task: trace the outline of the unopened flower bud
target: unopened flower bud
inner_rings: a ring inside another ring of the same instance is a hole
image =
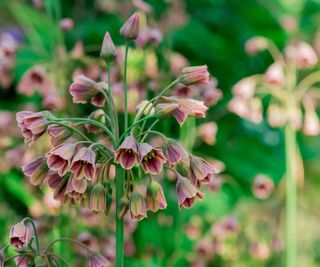
[[[159,103],[161,104],[157,104],[155,110],[155,115],[158,117],[156,118],[163,119],[169,117],[179,108],[179,104],[175,103]]]
[[[268,42],[266,38],[260,36],[256,36],[248,40],[245,45],[246,52],[251,55],[253,55],[257,53],[266,49],[268,44]]]
[[[34,185],[38,185],[42,184],[47,175],[49,169],[48,168],[45,157],[37,157],[30,162],[22,166],[22,170],[25,176],[29,177],[30,179],[30,183]]]
[[[137,12],[135,12],[125,23],[120,30],[120,34],[128,40],[132,40],[137,38],[139,33],[139,13]]]
[[[209,74],[207,70],[207,66],[205,65],[202,66],[186,67],[182,69],[179,79],[181,83],[182,83],[185,85],[200,84],[209,82]]]
[[[110,32],[106,32],[104,38],[102,45],[100,55],[106,62],[110,62],[114,61],[116,57],[117,51],[109,33]]]
[[[153,115],[155,113],[155,109],[150,101],[144,100],[142,102],[137,105],[137,116],[138,116],[145,115],[143,116]]]
[[[318,135],[320,132],[320,124],[318,116],[314,109],[310,109],[305,112],[303,128],[303,132],[307,135],[314,136]]]
[[[89,206],[90,210],[94,212],[104,212],[106,208],[106,193],[105,188],[100,184],[98,184],[94,186],[91,192]]]
[[[140,193],[134,191],[130,197],[130,203],[129,205],[131,217],[133,219],[142,220],[142,219],[147,217],[147,214],[145,201],[143,197]]]
[[[167,203],[164,195],[163,190],[160,184],[154,181],[153,181],[151,182],[150,182],[147,188],[146,204],[146,208],[151,211],[155,212],[160,209],[165,209],[167,205]]]
[[[273,85],[280,86],[284,85],[285,81],[285,76],[283,68],[281,64],[277,62],[275,62],[268,68],[265,74],[265,80],[268,84]]]

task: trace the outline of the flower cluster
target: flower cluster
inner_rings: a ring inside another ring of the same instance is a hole
[[[319,72],[315,71],[311,72],[316,66],[318,62],[318,58],[316,53],[310,45],[304,42],[297,42],[289,43],[285,48],[282,54],[271,41],[262,37],[254,37],[247,42],[246,47],[248,54],[254,54],[263,50],[268,49],[274,58],[274,62],[268,68],[264,74],[259,74],[244,78],[237,83],[233,88],[233,98],[229,104],[229,110],[244,118],[259,124],[263,117],[263,106],[262,102],[265,98],[268,101],[267,114],[268,123],[273,127],[282,127],[288,124],[295,130],[302,130],[307,135],[318,135],[320,132],[320,123],[316,111],[319,101],[319,95],[316,89],[319,78]],[[300,71],[304,77],[300,79]],[[305,76],[306,71],[310,72]]]
[[[176,188],[179,207],[191,207],[197,198],[203,199],[204,195],[200,190],[202,185],[210,183],[217,172],[215,168],[202,158],[190,154],[175,140],[154,129],[157,123],[164,119],[173,118],[182,126],[188,117],[204,118],[208,108],[203,101],[180,96],[168,96],[167,93],[178,84],[185,86],[207,86],[211,84],[215,88],[216,82],[210,80],[206,65],[183,68],[176,79],[151,100],[144,100],[137,107],[134,119],[132,124],[128,115],[127,70],[129,49],[128,42],[137,39],[139,35],[139,13],[134,13],[122,27],[119,33],[126,39],[124,62],[122,104],[124,108],[118,111],[112,92],[111,63],[118,59],[118,53],[109,33],[105,33],[100,56],[106,61],[108,77],[106,81],[96,81],[82,74],[74,78],[69,90],[74,103],[89,103],[98,108],[86,118],[57,118],[48,111],[35,112],[23,111],[17,113],[17,121],[27,144],[31,145],[48,132],[53,146],[46,155],[37,157],[23,166],[23,173],[30,178],[30,182],[35,185],[48,185],[54,192],[54,198],[64,203],[78,204],[95,212],[108,212],[112,202],[114,190],[116,194],[117,210],[122,218],[129,209],[132,218],[140,220],[146,217],[148,209],[154,212],[167,206],[165,194],[157,176],[167,170],[176,174]],[[222,95],[216,92],[206,98],[211,104],[217,101]],[[158,146],[153,146],[149,140],[154,135],[159,136],[162,140]],[[42,78],[38,90],[46,89],[46,84]],[[116,167],[116,179],[111,176],[111,170]],[[119,123],[121,118],[123,112],[123,124]]]

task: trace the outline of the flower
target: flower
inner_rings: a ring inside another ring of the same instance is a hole
[[[133,192],[129,200],[129,207],[132,220],[133,219],[142,220],[142,219],[147,217],[146,205],[143,197],[140,193],[136,192]]]
[[[202,158],[194,156],[190,156],[190,178],[192,183],[196,186],[197,186],[202,183],[209,183],[210,181],[214,176],[217,172],[217,170]]]
[[[9,238],[10,244],[16,249],[20,249],[28,246],[30,241],[31,241],[31,235],[30,235],[28,227],[22,222],[16,224],[11,228]]]
[[[97,110],[91,113],[88,118],[92,120],[98,121],[99,122],[103,124],[107,123],[106,122],[106,115],[103,109],[97,109]],[[101,128],[95,125],[91,124],[86,124],[84,125],[86,129],[89,133],[93,133],[97,132],[102,129]]]
[[[245,48],[247,53],[251,55],[253,55],[257,53],[266,49],[268,45],[268,42],[266,38],[259,36],[255,36],[257,37],[250,38],[245,44]]]
[[[244,78],[235,84],[232,89],[232,93],[236,96],[242,97],[246,99],[251,98],[254,94],[256,83],[252,78]]]
[[[317,114],[314,109],[309,108],[305,113],[303,128],[303,132],[307,135],[314,136],[318,135],[320,132],[320,122]]]
[[[260,241],[262,242],[256,242],[258,243],[251,244],[249,251],[252,256],[253,257],[258,260],[264,260],[268,259],[270,255],[270,251],[268,245],[264,242]]]
[[[177,183],[176,184],[176,188],[178,196],[178,202],[179,208],[186,207],[184,208],[189,208],[194,204],[196,196],[197,196],[202,199],[203,198],[203,194],[197,190],[197,189],[187,178],[180,175],[178,175]]]
[[[199,126],[198,130],[198,134],[199,138],[209,145],[213,145],[214,144],[216,140],[216,136],[218,128],[216,123],[214,122],[207,122],[209,123],[205,123]]]
[[[68,129],[62,126],[52,124],[54,125],[49,125],[47,129],[48,133],[51,137],[51,141],[52,145],[56,146],[66,141],[72,134],[72,132]]]
[[[30,183],[34,185],[38,185],[42,184],[47,175],[49,169],[48,168],[46,162],[46,158],[44,157],[39,157],[41,156],[34,158],[32,161],[22,166],[22,170],[25,176],[30,177]]]
[[[115,60],[117,52],[116,48],[115,47],[111,37],[109,33],[110,32],[106,32],[104,38],[102,45],[102,46],[101,50],[100,55],[105,61],[110,62],[114,60]]]
[[[143,47],[149,44],[156,46],[160,43],[162,39],[162,35],[161,31],[157,29],[145,28],[139,32],[139,34],[135,42],[138,48],[139,47]]]
[[[25,142],[28,144],[34,143],[37,140],[44,134],[46,130],[48,125],[48,121],[45,117],[46,112],[37,112],[25,111],[21,111],[16,114],[16,118],[18,123],[18,125],[22,132],[23,137],[25,138]]]
[[[104,90],[103,85],[104,87],[104,83],[97,83],[93,80],[83,75],[82,75],[75,77],[74,81],[69,88],[69,91],[73,98],[73,102],[76,103],[87,103],[91,98],[91,103],[95,106],[102,107],[104,106],[105,98],[103,94],[102,95],[101,90]]]
[[[296,53],[297,67],[303,69],[312,67],[316,65],[318,61],[318,58],[316,53],[312,47],[308,44],[304,42],[300,42],[297,46],[296,49]]]
[[[92,251],[89,251],[88,254],[88,267],[105,267],[110,266],[110,261],[106,258],[100,254],[97,253]]]
[[[185,85],[200,84],[209,82],[209,74],[207,70],[207,66],[205,65],[202,66],[186,67],[182,69],[182,70],[179,77],[179,81]]]
[[[139,31],[139,14],[140,13],[136,12],[134,14],[130,16],[130,17],[125,23],[120,30],[120,35],[121,35],[127,39],[130,40],[136,39],[138,37]]]
[[[254,182],[252,186],[252,190],[254,195],[258,198],[261,199],[265,199],[269,197],[272,192],[274,185],[273,181],[268,177],[260,174],[255,177]]]
[[[208,107],[206,107],[202,101],[200,101],[188,98],[168,97],[163,97],[162,96],[161,101],[165,103],[175,103],[179,104],[179,108],[175,109],[173,113],[174,118],[175,118],[180,125],[182,125],[185,121],[188,116],[194,117],[203,118],[206,116],[205,112],[207,111]]]
[[[29,267],[29,263],[31,262],[31,258],[28,256],[21,254],[16,258],[15,259],[16,266],[21,267]]]
[[[287,116],[285,108],[282,107],[276,104],[269,104],[267,111],[267,120],[271,127],[280,128],[282,127],[286,124],[287,120]]]
[[[178,103],[160,103],[156,105],[155,110],[155,114],[157,118],[162,119],[169,117],[180,107]]]
[[[187,156],[187,152],[184,149],[176,140],[169,138],[167,139],[166,139],[162,146],[163,152],[168,161],[168,162],[170,165],[174,165],[178,163],[182,158]]]
[[[100,184],[98,184],[94,186],[91,192],[89,203],[89,207],[91,211],[96,212],[104,212],[106,209],[106,191],[104,187]]]
[[[157,174],[161,172],[163,167],[163,163],[165,163],[166,159],[163,153],[160,149],[156,149],[147,143],[142,143],[138,145],[140,163],[142,167],[146,173]]]
[[[64,143],[50,150],[48,153],[47,163],[49,168],[54,171],[57,171],[58,173],[61,177],[65,175],[70,169],[70,164],[76,150],[76,145],[71,143]]]
[[[165,209],[167,205],[167,203],[164,195],[163,190],[160,184],[154,181],[151,181],[148,186],[147,188],[146,205],[147,210],[151,210],[151,211],[155,212],[160,209]]]
[[[118,149],[114,152],[115,157],[115,161],[116,163],[120,163],[123,168],[126,169],[130,169],[138,162],[139,158],[138,151],[138,147],[137,143],[135,139],[132,135],[128,135],[124,140]]]
[[[265,74],[264,78],[266,82],[267,83],[271,85],[281,86],[284,85],[285,81],[285,76],[283,68],[281,64],[277,62],[276,62],[271,65],[270,65]]]
[[[60,20],[60,28],[64,31],[69,31],[73,29],[74,25],[74,21],[70,18],[64,18]]]
[[[84,177],[91,181],[93,180],[95,176],[96,170],[95,164],[96,156],[95,152],[91,149],[86,147],[82,147],[72,160],[71,167],[71,171],[73,172],[74,176],[80,179]]]

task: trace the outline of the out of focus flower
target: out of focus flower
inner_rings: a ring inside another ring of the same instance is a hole
[[[162,35],[161,31],[157,29],[146,28],[142,30],[139,33],[138,37],[135,42],[138,47],[143,47],[149,44],[155,46],[156,46],[160,43],[162,39]]]
[[[180,107],[179,104],[175,103],[160,103],[156,105],[155,110],[155,115],[158,117],[156,118],[163,119],[169,117]]]
[[[220,240],[225,238],[231,235],[236,233],[239,229],[239,223],[237,219],[233,216],[227,216],[229,217],[224,218],[220,221],[212,226],[211,231],[214,236],[215,237]]]
[[[296,30],[297,26],[297,22],[296,18],[295,18],[291,16],[284,16],[281,20],[281,24],[284,29],[288,32],[294,32]]]
[[[198,129],[198,134],[199,138],[209,145],[213,145],[214,144],[216,140],[216,136],[218,128],[216,123],[214,122],[209,122],[207,123],[201,124]]]
[[[165,209],[167,205],[167,203],[164,195],[163,190],[160,184],[154,181],[151,181],[148,186],[147,188],[146,205],[147,210],[150,210],[154,212],[158,211],[160,209]]]
[[[110,261],[106,258],[100,254],[96,253],[92,251],[89,251],[88,254],[88,267],[106,267],[110,266]]]
[[[177,76],[183,68],[187,67],[188,63],[188,61],[185,57],[180,54],[172,52],[168,52],[167,58],[169,58],[170,64],[170,70],[173,74]]]
[[[168,162],[170,165],[174,165],[178,163],[182,158],[187,156],[187,152],[184,149],[176,140],[169,138],[167,139],[166,139],[162,146],[163,152],[168,161]]]
[[[320,122],[317,114],[314,109],[308,108],[310,109],[306,110],[304,118],[303,131],[306,135],[315,136],[319,134],[320,132]]]
[[[152,6],[146,2],[142,0],[133,0],[132,2],[135,7],[141,10],[146,13],[148,13],[152,10]]]
[[[253,244],[250,246],[250,250],[249,250],[251,255],[258,260],[265,260],[269,258],[270,252],[269,248],[265,242],[260,242]]]
[[[100,55],[105,61],[110,62],[116,59],[117,51],[115,47],[111,37],[109,33],[110,32],[106,32],[104,38],[102,45],[102,46],[101,50]]]
[[[300,42],[297,46],[297,56],[296,54],[297,60],[297,66],[302,69],[306,68],[310,68],[316,65],[318,61],[318,59],[317,55],[312,47],[308,44],[304,42]]]
[[[178,196],[178,202],[179,208],[186,207],[184,208],[189,208],[194,204],[196,196],[198,195],[201,199],[202,195],[198,193],[198,191],[194,185],[187,178],[180,175],[179,175],[177,180],[176,187],[177,192]]]
[[[269,197],[272,192],[274,185],[273,181],[268,177],[264,175],[257,175],[255,178],[252,188],[252,190],[255,196],[260,199],[265,199]]]
[[[208,258],[213,255],[212,254],[214,250],[213,246],[213,242],[209,238],[205,238],[200,240],[199,240],[196,246],[196,249],[197,253],[202,257]]]
[[[72,160],[71,169],[71,170],[76,178],[80,179],[84,177],[91,181],[95,178],[96,170],[95,163],[96,159],[96,155],[94,151],[91,149],[86,147],[82,147]]]
[[[24,223],[25,222],[21,222],[16,224],[11,228],[10,233],[9,240],[10,238],[10,244],[16,249],[20,249],[28,246],[30,241],[31,241],[31,235],[28,228]]]
[[[43,135],[47,128],[48,124],[48,122],[45,117],[45,112],[39,112],[35,113],[30,111],[21,111],[16,114],[16,118],[18,123],[19,128],[21,128],[22,134],[24,137],[27,144],[33,143]]]
[[[58,125],[49,125],[47,131],[48,129],[48,133],[51,137],[51,141],[52,145],[56,146],[66,141],[72,134],[72,132],[68,129],[62,126]]]
[[[104,212],[106,209],[106,191],[104,187],[100,184],[98,184],[94,186],[91,192],[89,206],[90,210],[94,212]]]
[[[166,161],[166,159],[160,149],[156,149],[147,143],[140,143],[138,147],[139,153],[140,163],[142,167],[146,173],[157,174],[161,172],[162,171],[163,165]]]
[[[31,262],[31,260],[29,256],[23,255],[19,255],[16,259],[15,257],[15,262],[18,267],[28,267],[30,262]]]
[[[132,40],[137,38],[139,33],[139,13],[137,12],[135,12],[125,23],[120,30],[120,34],[124,37],[129,40]]]
[[[202,66],[188,67],[183,68],[180,74],[179,79],[180,82],[185,85],[200,84],[209,82],[209,74],[207,70],[207,66],[205,65]]]
[[[284,85],[285,81],[285,76],[283,68],[281,64],[277,62],[275,62],[268,68],[265,74],[265,76],[264,78],[266,82],[272,85],[280,86]]]
[[[278,128],[282,127],[286,124],[287,120],[287,117],[286,110],[278,105],[274,104],[269,104],[267,111],[267,120],[271,127],[275,127]]]
[[[141,220],[142,219],[147,217],[147,211],[145,202],[143,196],[139,193],[134,191],[130,197],[130,202],[129,207],[132,220],[133,219]]]
[[[236,83],[232,89],[232,93],[236,96],[238,96],[242,97],[246,99],[253,97],[256,85],[256,82],[251,78],[245,78]]]
[[[106,115],[103,109],[98,109],[90,114],[88,118],[91,119],[92,119],[101,123],[104,124],[106,123]],[[86,130],[90,133],[98,132],[101,128],[92,124],[85,124],[85,126]]]
[[[64,31],[69,31],[73,29],[74,27],[74,23],[73,19],[69,18],[64,18],[60,20],[60,28]]]
[[[268,42],[266,38],[259,36],[255,37],[254,37],[248,40],[245,45],[246,52],[251,55],[253,55],[257,53],[266,49],[268,45]]]
[[[44,157],[37,157],[30,162],[22,166],[22,170],[25,176],[29,177],[30,179],[30,183],[34,185],[38,185],[42,184],[47,175],[48,171],[48,167],[46,162],[46,158]]]
[[[135,139],[132,135],[128,135],[125,139],[120,146],[115,152],[115,161],[116,163],[120,163],[123,168],[126,169],[130,169],[137,163],[139,159],[138,148],[137,143]]]

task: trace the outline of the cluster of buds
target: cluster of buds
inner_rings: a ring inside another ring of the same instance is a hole
[[[61,238],[54,240],[43,249],[40,245],[40,241],[38,236],[35,222],[29,218],[25,218],[20,222],[12,226],[9,235],[9,243],[0,250],[0,267],[4,266],[14,259],[16,266],[55,266],[59,266],[59,263],[65,263],[70,265],[64,257],[64,255],[60,255],[53,251],[54,245],[59,242],[69,242],[78,246],[83,251],[84,251],[88,261],[87,266],[94,267],[105,267],[110,266],[110,261],[105,257],[98,253],[93,251],[85,244],[77,240],[69,238]],[[5,251],[10,246],[13,248],[17,254],[11,257],[5,257]]]
[[[180,83],[186,86],[204,85],[209,83],[209,74],[206,66],[187,67],[182,69],[178,77],[158,95],[150,100],[145,100],[138,105],[137,111],[133,122],[129,124],[126,68],[128,64],[127,58],[129,49],[128,42],[137,38],[139,34],[139,13],[134,13],[122,27],[120,33],[126,40],[124,71],[123,101],[124,105],[124,126],[119,124],[119,112],[115,107],[115,103],[111,89],[110,70],[111,63],[117,60],[117,51],[109,33],[105,33],[100,56],[105,60],[108,67],[108,82],[101,81],[97,82],[90,78],[82,75],[75,78],[69,89],[74,103],[90,103],[94,106],[99,108],[86,118],[57,118],[48,111],[35,112],[23,111],[17,113],[17,121],[27,144],[31,145],[48,132],[53,146],[45,156],[40,156],[23,166],[23,173],[30,178],[30,182],[35,185],[47,185],[54,190],[54,198],[64,203],[78,204],[95,212],[108,212],[113,199],[113,191],[124,190],[121,201],[121,217],[129,210],[132,218],[139,220],[147,216],[147,210],[154,211],[166,208],[167,204],[162,187],[155,176],[161,174],[166,169],[176,174],[176,187],[179,207],[191,207],[197,198],[203,199],[204,195],[200,190],[203,184],[209,184],[217,172],[215,168],[202,158],[190,154],[176,141],[153,129],[159,121],[173,117],[181,126],[188,117],[204,118],[208,107],[201,101],[193,99],[166,95],[173,87]],[[155,135],[161,136],[162,142],[155,148],[148,139]],[[116,167],[116,179],[112,177],[110,169]],[[119,168],[124,173],[124,177],[119,178]],[[124,179],[124,183],[119,185],[119,179]]]
[[[260,51],[268,49],[273,57],[274,61],[268,68],[264,74],[260,75],[259,74],[247,77],[241,80],[234,86],[232,91],[234,96],[229,105],[229,110],[244,118],[256,123],[262,122],[263,114],[263,107],[262,100],[267,97],[268,101],[267,114],[268,123],[273,127],[283,127],[288,123],[294,130],[301,130],[307,135],[318,135],[320,132],[320,123],[316,110],[319,100],[319,95],[316,88],[319,81],[319,71],[309,72],[314,70],[318,62],[318,58],[316,53],[310,45],[304,42],[297,42],[289,43],[285,48],[282,54],[271,41],[262,37],[254,37],[247,42],[246,47],[248,54],[254,54]],[[300,79],[300,72],[302,69],[305,74],[307,69],[309,74]]]

